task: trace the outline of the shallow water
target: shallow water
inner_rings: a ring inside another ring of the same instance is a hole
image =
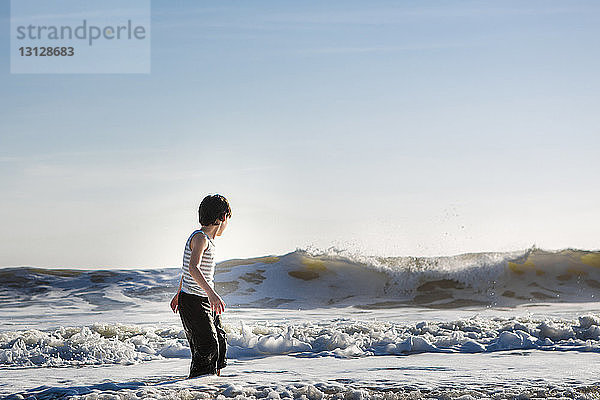
[[[232,360],[219,376],[205,376],[190,380],[182,379],[189,363],[184,359],[168,359],[127,366],[118,365],[88,366],[73,370],[69,368],[56,368],[43,375],[33,368],[3,371],[1,391],[6,394],[13,393],[13,398],[35,396],[39,398],[61,398],[68,394],[92,399],[101,394],[127,398],[150,396],[157,398],[198,398],[223,396],[228,398],[239,396],[259,398],[301,398],[303,394],[310,399],[333,398],[469,398],[460,396],[470,395],[474,398],[511,399],[518,395],[541,398],[597,398],[600,393],[600,384],[597,374],[598,355],[593,353],[575,354],[532,350],[477,354],[437,354],[427,353],[408,356],[384,356],[359,359],[338,359],[327,357],[307,360],[283,355],[246,360]]]
[[[178,281],[179,269],[102,271],[54,270],[23,268],[0,269],[0,358],[0,395],[10,398],[172,398],[365,399],[489,398],[498,399],[529,398],[600,398],[600,380],[596,369],[600,355],[600,304],[594,301],[597,295],[588,285],[592,270],[571,282],[564,270],[577,275],[578,258],[590,253],[568,252],[571,261],[564,267],[556,264],[565,254],[552,258],[546,253],[530,254],[520,261],[534,275],[520,274],[526,284],[514,287],[519,294],[553,280],[534,272],[544,265],[567,284],[558,286],[563,297],[542,300],[533,298],[501,302],[496,294],[483,290],[485,283],[464,287],[442,284],[440,278],[454,276],[463,286],[469,273],[481,277],[504,266],[506,271],[520,270],[507,255],[462,257],[458,270],[431,270],[443,262],[429,262],[426,288],[401,295],[397,291],[379,292],[368,284],[394,285],[393,274],[377,272],[365,263],[361,272],[354,259],[327,261],[327,257],[294,253],[284,256],[223,263],[216,279],[227,305],[222,321],[228,338],[228,365],[219,376],[206,376],[186,381],[191,356],[178,315],[170,311],[169,302]],[[350,297],[338,287],[327,291],[334,272],[338,276],[348,270],[346,282],[358,282],[367,275],[371,281],[361,282],[362,292]],[[411,297],[430,293],[430,303],[417,305]],[[316,297],[308,300],[305,286],[312,282]],[[477,301],[458,307],[457,300],[471,297]],[[482,260],[490,259],[502,260],[492,268]],[[483,271],[472,270],[474,259]],[[435,290],[445,291],[444,296],[435,296]]]

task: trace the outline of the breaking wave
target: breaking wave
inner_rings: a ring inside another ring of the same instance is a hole
[[[285,255],[223,261],[218,264],[215,277],[216,289],[230,306],[293,308],[304,307],[353,306],[361,308],[386,308],[416,305],[435,308],[507,306],[530,302],[596,302],[600,287],[600,252],[569,249],[558,251],[549,251],[533,248],[517,252],[473,253],[440,257],[371,257],[334,250],[324,251],[300,249]],[[96,311],[126,308],[150,301],[163,302],[173,294],[177,287],[180,275],[180,268],[136,270],[104,270],[48,269],[29,267],[0,268],[0,307],[26,307],[34,302],[54,305],[58,307],[76,307]]]

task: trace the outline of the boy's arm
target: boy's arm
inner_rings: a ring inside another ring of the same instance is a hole
[[[208,241],[204,235],[194,235],[190,244],[191,250],[192,250],[189,265],[189,271],[194,280],[198,283],[201,288],[208,294],[213,291],[213,288],[209,285],[204,276],[197,266],[205,249],[208,247]]]
[[[177,313],[179,307],[178,304],[178,298],[180,292],[181,292],[183,277],[183,273],[180,281],[179,288],[177,292],[171,301],[171,308],[175,314],[176,313]]]

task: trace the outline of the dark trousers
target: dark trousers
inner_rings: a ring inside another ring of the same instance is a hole
[[[226,354],[226,333],[223,329],[221,323],[221,315],[211,309],[208,297],[200,296],[180,291],[178,298],[178,308],[184,329],[191,351],[191,361],[190,372],[188,378],[206,374],[216,374],[216,369],[222,369],[227,365]]]

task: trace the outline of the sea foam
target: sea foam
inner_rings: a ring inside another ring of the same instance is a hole
[[[325,357],[348,358],[390,355],[409,355],[419,353],[474,353],[530,349],[560,351],[600,352],[600,314],[585,314],[574,320],[555,318],[538,319],[529,317],[495,318],[474,317],[449,321],[424,321],[406,324],[386,321],[362,321],[349,318],[337,318],[330,321],[293,323],[285,322],[255,323],[251,325],[241,322],[237,325],[223,324],[227,337],[227,358],[238,359],[284,355],[305,358]],[[184,331],[177,326],[139,326],[97,323],[90,326],[74,327],[61,327],[57,329],[9,331],[0,333],[0,364],[6,367],[117,364],[132,364],[164,358],[190,358],[190,353]]]

